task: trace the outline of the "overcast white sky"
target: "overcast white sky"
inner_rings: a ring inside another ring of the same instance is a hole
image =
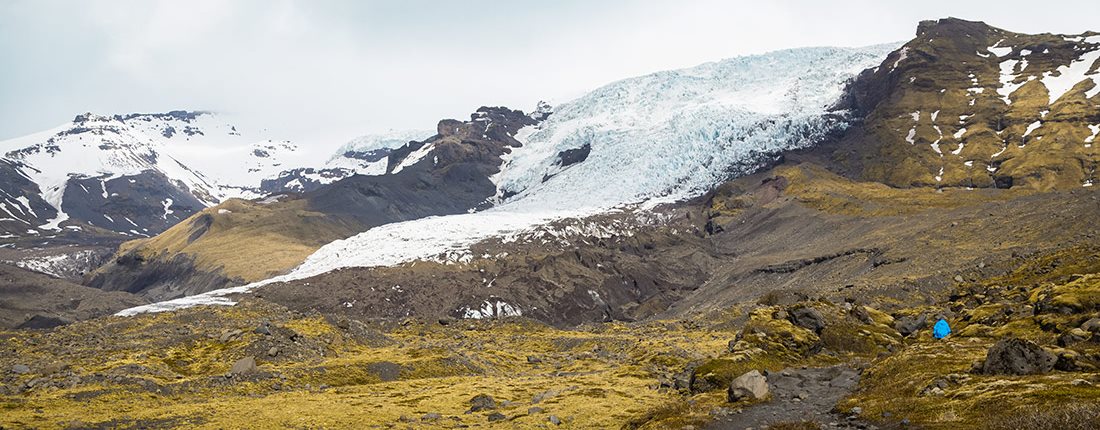
[[[504,105],[529,111],[539,99],[564,101],[617,79],[735,56],[801,46],[859,46],[910,39],[919,20],[951,16],[979,20],[1013,31],[1067,33],[1100,30],[1100,10],[1094,0],[1048,2],[1043,8],[1032,1],[793,1],[729,1],[713,0],[645,1],[531,0],[463,1],[396,0],[390,1],[184,0],[0,0],[0,140],[63,124],[79,112],[118,113],[205,109],[233,114],[247,126],[261,125],[298,142],[330,147],[356,135],[393,129],[432,128],[439,118],[465,118],[480,105]]]

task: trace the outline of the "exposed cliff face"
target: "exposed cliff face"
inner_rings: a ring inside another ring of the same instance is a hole
[[[1068,189],[1091,185],[1098,180],[1095,172],[1100,153],[1092,144],[1100,127],[1100,62],[1100,34],[1062,35],[1027,35],[1001,30],[982,23],[949,18],[921,23],[916,38],[888,56],[879,66],[860,75],[842,106],[855,108],[864,114],[864,125],[852,129],[830,158],[856,177],[897,186],[970,187],[981,188],[1023,186],[1038,189]]]

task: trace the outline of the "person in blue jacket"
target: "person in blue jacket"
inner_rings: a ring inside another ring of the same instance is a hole
[[[933,328],[933,334],[934,338],[938,339],[942,339],[946,337],[951,333],[951,329],[949,325],[946,320],[941,318],[935,324]]]

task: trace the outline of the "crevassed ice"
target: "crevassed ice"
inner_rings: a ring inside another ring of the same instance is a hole
[[[804,48],[724,60],[682,70],[666,71],[615,82],[561,106],[537,128],[525,128],[516,135],[525,144],[506,156],[501,172],[492,178],[501,192],[516,193],[486,211],[388,224],[324,246],[289,274],[245,286],[128,310],[119,314],[167,310],[193,305],[232,303],[224,297],[273,282],[301,279],[344,267],[386,266],[443,255],[458,262],[470,258],[467,247],[486,238],[516,235],[557,219],[588,216],[626,205],[678,200],[699,195],[768,155],[810,145],[845,124],[827,114],[829,108],[843,93],[844,85],[861,71],[874,66],[901,43],[860,48]],[[557,153],[587,145],[592,149],[586,161],[563,169],[557,163]]]

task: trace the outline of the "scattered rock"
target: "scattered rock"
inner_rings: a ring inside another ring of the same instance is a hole
[[[480,394],[473,397],[470,401],[471,406],[470,411],[472,412],[476,412],[484,410],[492,410],[497,408],[497,403],[491,396],[484,394]]]
[[[223,332],[219,339],[222,342],[227,342],[236,338],[243,334],[243,331],[238,329],[238,330],[227,331]]]
[[[1082,386],[1093,386],[1091,385],[1093,384],[1086,380],[1082,379],[1075,379],[1069,383],[1073,386],[1081,387]]]
[[[673,388],[683,390],[690,390],[697,365],[693,364],[689,364],[684,370],[673,375],[672,376]]]
[[[955,282],[960,283],[964,281],[964,278],[960,275],[955,275],[954,278],[953,278]]]
[[[526,360],[527,360],[528,363],[533,364],[542,363],[542,361],[539,357],[533,356],[527,356]]]
[[[789,313],[789,320],[796,325],[813,331],[819,334],[825,327],[825,320],[823,315],[815,309],[810,307],[802,307],[793,309]]]
[[[560,425],[561,421],[558,417],[554,415],[549,415],[548,420],[551,424],[556,425]]]
[[[249,356],[239,360],[235,363],[233,365],[230,371],[230,375],[243,375],[253,373],[259,371],[254,356]]]
[[[1065,349],[1051,352],[1056,355],[1057,359],[1054,366],[1055,369],[1063,371],[1069,371],[1069,372],[1082,370],[1078,363],[1080,356],[1076,351]]]
[[[1062,347],[1068,346],[1088,340],[1091,335],[1089,332],[1081,328],[1074,328],[1062,334],[1057,340],[1057,344]]]
[[[852,316],[861,322],[865,324],[873,324],[874,321],[869,312],[864,306],[856,306],[852,309],[851,314]]]
[[[559,392],[554,390],[547,390],[547,391],[537,394],[533,397],[531,402],[536,404],[553,397],[559,395]]]
[[[258,326],[256,329],[253,330],[254,333],[264,335],[272,335],[269,325],[266,324]]]
[[[1092,333],[1100,333],[1100,318],[1091,318],[1083,323],[1080,328],[1085,331]]]
[[[421,421],[426,421],[430,422],[435,421],[442,419],[442,415],[439,413],[432,412],[426,414],[421,417]]]
[[[769,391],[766,377],[755,369],[740,376],[732,381],[728,389],[728,402],[735,402],[745,398],[754,399],[760,399],[764,398],[768,395]]]
[[[267,355],[270,357],[276,357],[279,353],[280,351],[278,347],[272,347],[267,351]]]
[[[488,421],[490,422],[494,422],[506,420],[507,418],[506,416],[498,412],[495,412],[488,415]]]
[[[1046,373],[1051,371],[1058,359],[1055,355],[1049,352],[1033,342],[1017,338],[1007,338],[999,341],[990,348],[980,370],[985,374],[1000,374],[1021,375]]]
[[[30,372],[30,370],[29,366],[21,364],[17,364],[12,366],[11,371],[12,373],[19,374],[25,374]]]
[[[527,412],[529,416],[530,415],[540,414],[544,412],[544,409],[540,407],[530,407]]]
[[[853,415],[857,416],[862,414],[862,408],[860,407],[854,407],[850,409],[850,414]]]
[[[454,318],[447,317],[438,319],[438,324],[442,326],[448,326],[452,324],[456,321]]]
[[[917,316],[906,316],[895,319],[895,329],[903,336],[908,336],[926,327],[928,321],[926,315],[921,315]]]

